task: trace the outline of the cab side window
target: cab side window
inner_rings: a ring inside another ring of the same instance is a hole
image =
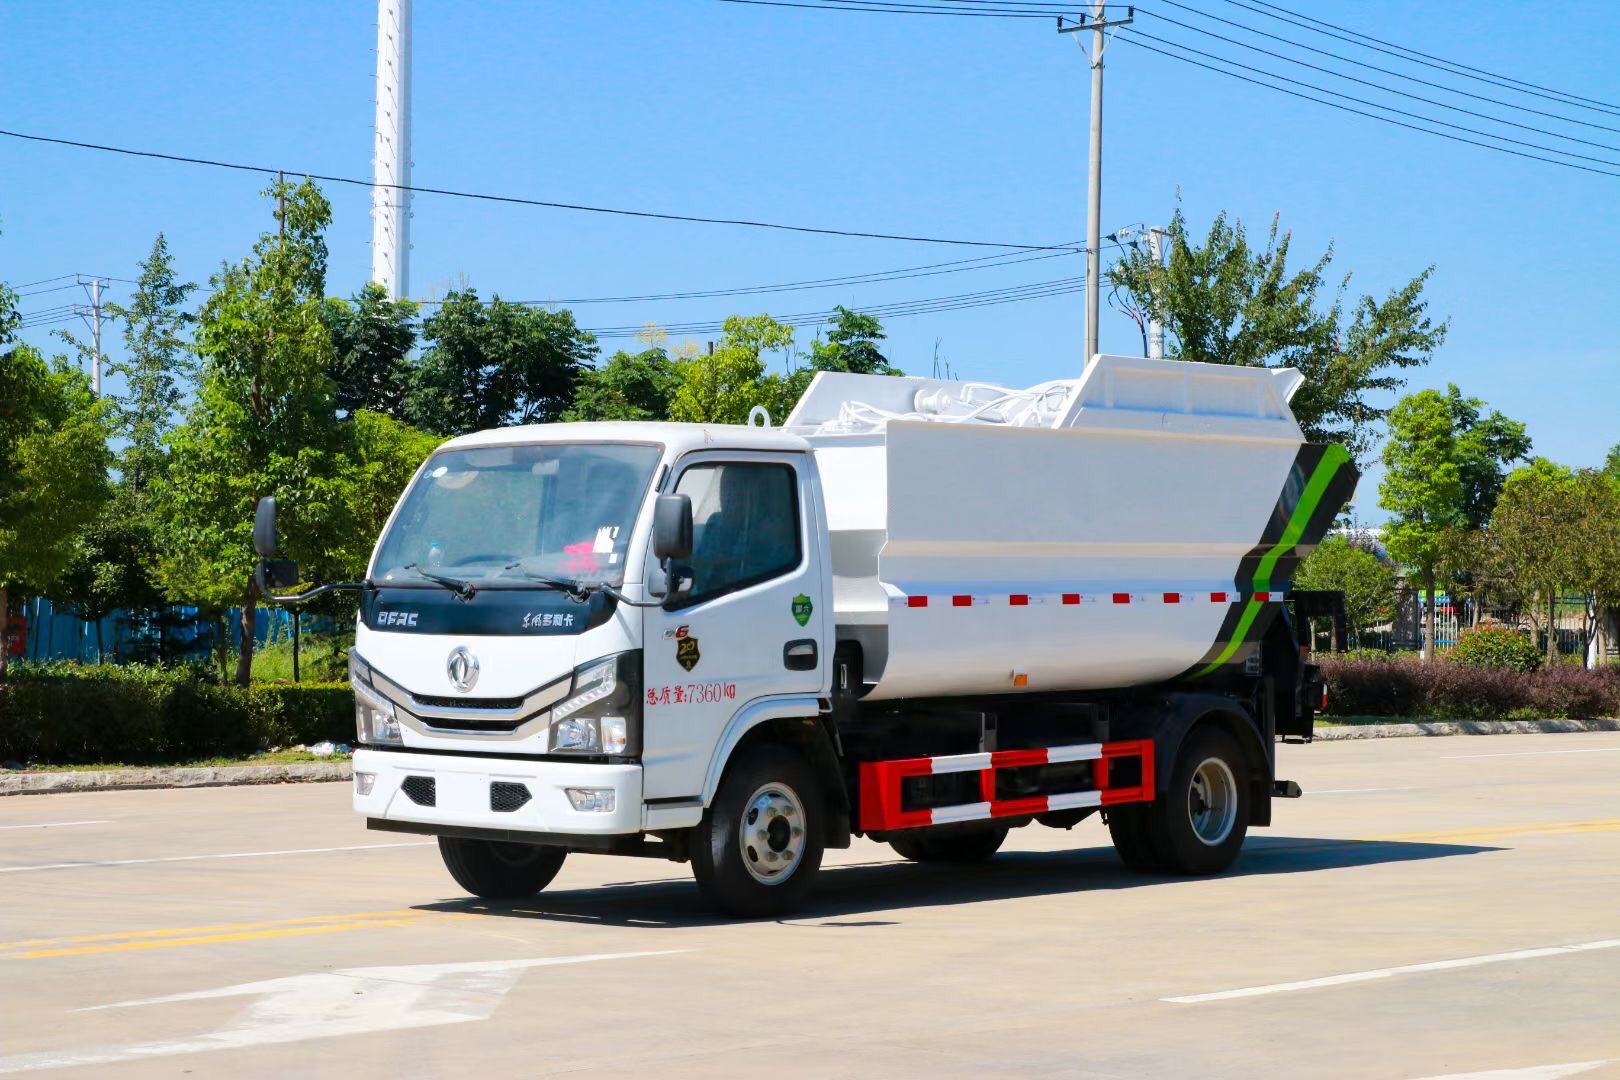
[[[802,555],[795,470],[784,464],[756,462],[718,462],[698,464],[684,470],[674,490],[691,498],[694,523],[693,551],[689,563],[694,575],[693,588],[685,603],[694,603],[781,575],[799,566]]]

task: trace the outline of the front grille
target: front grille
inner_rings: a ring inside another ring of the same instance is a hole
[[[482,733],[508,733],[513,731],[523,723],[524,719],[495,720],[436,717],[422,717],[423,721],[431,730],[440,731]]]
[[[524,784],[509,782],[492,782],[490,786],[490,808],[493,812],[502,813],[514,812],[531,800],[531,793]]]
[[[422,776],[410,776],[402,782],[401,789],[412,802],[420,806],[431,807],[436,806],[436,785],[434,777]]]
[[[510,698],[480,698],[425,696],[412,693],[411,697],[417,704],[431,708],[452,709],[458,710],[471,709],[498,711],[512,711],[521,707],[524,699],[520,697]]]

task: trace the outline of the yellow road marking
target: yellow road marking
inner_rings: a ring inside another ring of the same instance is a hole
[[[1600,819],[1596,820],[1514,825],[1471,829],[1456,829],[1439,831],[1392,834],[1360,838],[1369,841],[1389,841],[1455,839],[1490,839],[1520,833],[1539,833],[1545,835],[1584,832],[1610,831],[1620,829],[1620,819]]]
[[[0,956],[0,960],[32,959],[157,949],[205,944],[228,943],[270,938],[291,937],[378,927],[397,927],[413,925],[423,920],[418,918],[385,920],[379,919],[311,926],[289,927],[232,933],[225,933],[176,938],[142,940],[33,950]]]
[[[395,910],[353,913],[328,916],[313,916],[293,919],[169,928],[55,938],[0,942],[0,951],[39,946],[79,944],[152,937],[181,936],[252,930],[320,923],[417,916],[422,914],[412,908]]]

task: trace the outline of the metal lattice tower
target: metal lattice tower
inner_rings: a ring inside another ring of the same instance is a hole
[[[372,264],[372,279],[385,287],[393,300],[404,297],[408,292],[410,192],[389,185],[411,184],[411,0],[378,0],[378,20],[374,170]]]

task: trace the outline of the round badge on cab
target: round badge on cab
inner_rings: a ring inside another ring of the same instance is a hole
[[[464,646],[459,646],[449,654],[446,668],[449,679],[456,690],[464,693],[470,691],[477,681],[479,674],[479,663],[475,655]]]

